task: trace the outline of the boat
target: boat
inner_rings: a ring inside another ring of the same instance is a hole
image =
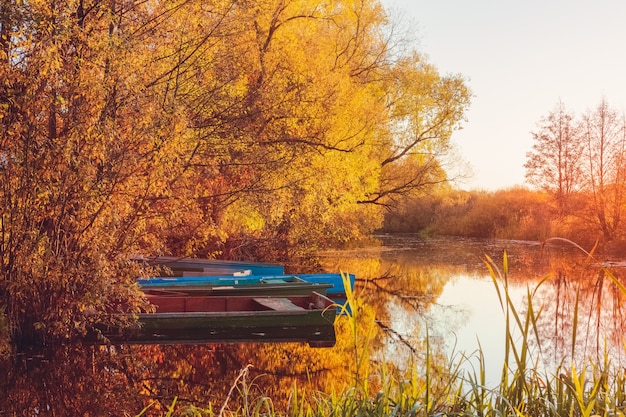
[[[249,277],[253,279],[287,279],[295,276],[307,282],[333,286],[327,288],[326,293],[335,299],[345,301],[346,293],[342,274],[338,273],[306,274],[285,275],[284,267],[282,265],[267,263],[232,261],[227,261],[211,259],[180,257],[157,256],[155,257],[135,257],[131,259],[155,266],[162,265],[169,269],[167,276],[183,282],[181,278],[192,277],[220,277],[226,279],[230,277]],[[354,289],[355,279],[354,274],[348,274],[350,288]]]
[[[138,256],[132,258],[134,261],[143,262],[151,266],[163,266],[170,270],[172,275],[177,276],[220,276],[229,275],[234,276],[257,275],[285,275],[284,266],[277,264],[252,262],[232,261],[198,258],[161,256],[149,257]]]
[[[332,288],[327,289],[327,294],[334,299],[340,299],[345,301],[346,297],[346,289],[344,283],[343,275],[347,275],[348,281],[351,289],[353,291],[356,279],[354,274],[328,273],[322,273],[320,274],[298,274],[297,276],[307,282],[328,285],[332,285]]]
[[[328,289],[334,288],[331,283],[318,283],[306,281],[294,275],[286,275],[284,276],[245,276],[241,277],[225,276],[162,277],[141,278],[137,280],[143,293],[150,294],[229,295],[304,295],[316,292],[325,295]]]
[[[345,298],[346,294],[342,274],[325,273],[321,274],[275,275],[266,276],[262,275],[230,276],[168,276],[141,278],[137,280],[142,289],[171,288],[195,288],[200,291],[203,287],[207,287],[212,291],[229,291],[229,287],[242,288],[246,287],[251,289],[256,287],[269,289],[273,286],[282,286],[285,290],[311,288],[316,291],[331,295],[335,298]],[[349,282],[352,290],[354,287],[355,275],[348,274]]]
[[[347,298],[342,274],[309,274],[266,276],[244,276],[240,277],[226,276],[157,277],[137,279],[143,292],[153,294],[157,293],[176,292],[190,294],[195,293],[232,295],[259,294],[275,295],[280,294],[290,295],[305,294],[314,291],[327,295],[338,305],[346,304]],[[347,274],[350,289],[354,289],[355,275]]]
[[[157,308],[155,313],[141,313],[136,326],[120,331],[113,329],[103,329],[103,335],[113,343],[144,344],[191,344],[253,342],[305,342],[314,347],[332,347],[335,343],[334,323],[337,311],[332,300],[316,292],[306,295],[280,296],[246,296],[176,295],[148,294],[147,298]]]

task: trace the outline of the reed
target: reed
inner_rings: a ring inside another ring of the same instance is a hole
[[[482,349],[469,356],[462,353],[455,353],[449,359],[435,354],[427,334],[424,345],[423,360],[402,370],[387,363],[371,364],[369,349],[377,327],[374,322],[362,323],[371,317],[362,313],[364,307],[347,284],[346,291],[348,299],[342,318],[348,321],[353,352],[352,381],[337,391],[333,389],[330,393],[305,393],[294,384],[288,408],[285,412],[276,411],[268,397],[251,398],[245,370],[239,375],[218,414],[214,414],[211,409],[195,410],[198,414],[173,413],[174,403],[166,415],[208,415],[257,417],[266,416],[314,417],[321,416],[351,417],[356,416],[482,416],[486,417],[507,416],[626,416],[626,375],[623,369],[613,367],[610,355],[605,351],[599,360],[586,359],[581,363],[568,363],[564,360],[551,370],[544,366],[543,350],[539,336],[538,321],[544,311],[533,306],[533,295],[552,277],[546,276],[526,292],[526,303],[521,309],[516,307],[509,292],[508,258],[505,251],[501,267],[488,256],[485,260],[505,317],[505,352],[499,384],[494,387],[487,386],[484,355]],[[572,319],[574,326],[570,337],[572,359],[578,337],[579,310],[577,297]],[[626,289],[610,270],[602,271],[622,293],[626,295]]]

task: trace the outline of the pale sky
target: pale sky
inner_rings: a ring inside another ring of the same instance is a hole
[[[612,109],[626,111],[626,0],[529,0],[523,1],[491,0],[380,0],[395,20],[402,19],[411,29],[416,40],[415,49],[422,54],[443,74],[462,74],[474,96],[464,128],[452,135],[461,155],[472,167],[475,176],[461,188],[494,190],[524,184],[524,163],[532,145],[531,131],[536,130],[537,124],[561,100],[568,110],[581,114],[596,107],[604,96]]]

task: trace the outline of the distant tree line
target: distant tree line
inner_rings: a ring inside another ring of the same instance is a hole
[[[382,231],[419,232],[427,235],[442,234],[472,237],[541,240],[551,237],[562,237],[590,246],[598,242],[604,249],[625,250],[626,232],[623,224],[626,207],[626,120],[624,114],[612,109],[604,98],[599,105],[578,118],[559,102],[551,112],[538,123],[537,131],[532,132],[533,147],[525,163],[527,181],[531,187],[519,187],[491,192],[483,191],[458,191],[445,186],[436,191],[408,201],[387,213]]]
[[[611,241],[606,241],[595,223],[578,214],[562,215],[549,193],[520,186],[496,191],[479,191],[447,190],[443,192],[433,193],[414,199],[387,213],[381,232],[398,233],[420,233],[426,237],[441,235],[493,239],[514,239],[540,241],[553,237],[567,238],[590,249],[597,243],[609,250],[622,251],[626,250],[626,233],[620,233]]]

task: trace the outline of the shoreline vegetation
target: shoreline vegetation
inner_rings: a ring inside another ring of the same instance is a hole
[[[438,353],[427,337],[423,344],[422,359],[400,370],[387,361],[369,362],[369,348],[378,326],[367,313],[367,306],[360,303],[358,294],[349,293],[343,330],[349,333],[354,354],[350,367],[350,382],[326,392],[301,390],[294,384],[285,408],[280,410],[275,404],[279,403],[259,389],[257,380],[249,378],[250,364],[241,370],[223,401],[203,408],[196,405],[181,405],[177,398],[158,415],[165,416],[328,416],[575,416],[626,416],[626,370],[611,361],[611,355],[606,351],[579,361],[568,362],[565,358],[553,368],[543,367],[542,348],[536,325],[542,312],[533,306],[533,293],[553,277],[548,274],[527,290],[527,305],[520,309],[514,305],[508,293],[508,259],[505,251],[501,265],[497,265],[489,256],[485,256],[485,263],[497,292],[506,319],[505,340],[505,355],[500,382],[491,386],[486,382],[485,359],[481,348],[472,353],[457,352],[446,358]],[[578,310],[575,305],[571,338],[571,358],[577,357],[574,347],[580,335]],[[600,267],[601,271],[622,295],[626,295],[626,288],[608,268]],[[139,413],[137,417],[149,415],[157,404],[153,403]],[[589,259],[593,260],[593,253],[587,253]]]
[[[418,233],[425,237],[444,236],[513,240],[544,241],[555,236],[570,240],[584,247],[597,247],[603,254],[626,254],[626,229],[619,227],[609,236],[603,235],[602,228],[594,217],[593,196],[580,192],[571,196],[566,206],[568,210],[559,209],[552,195],[543,191],[518,186],[512,188],[494,191],[480,191],[448,190],[419,197],[408,201],[386,214],[384,224],[380,231],[390,233]],[[619,218],[619,212],[614,214]]]

